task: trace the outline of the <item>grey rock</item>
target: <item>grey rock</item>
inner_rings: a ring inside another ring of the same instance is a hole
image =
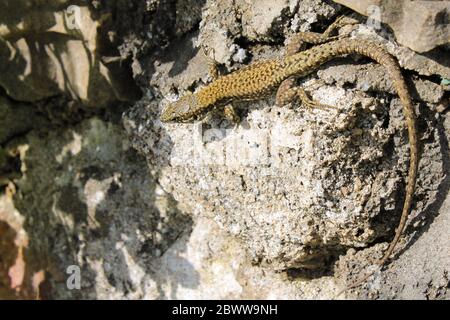
[[[9,149],[17,148],[20,174],[7,185],[10,198],[0,197],[0,221],[18,225],[13,229],[27,238],[25,283],[32,283],[34,273],[46,270],[41,296],[53,298],[178,299],[230,298],[243,299],[312,299],[335,298],[338,290],[368,270],[373,259],[381,256],[397,225],[408,161],[408,146],[401,106],[382,68],[364,59],[342,58],[329,63],[300,82],[317,101],[338,106],[340,113],[306,109],[296,105],[276,108],[272,98],[235,104],[242,119],[240,125],[231,125],[216,115],[210,115],[203,124],[163,124],[158,119],[161,108],[188,90],[194,90],[209,82],[207,63],[202,48],[222,64],[225,73],[257,60],[281,55],[283,38],[299,30],[324,29],[339,12],[340,5],[316,0],[300,1],[277,1],[266,20],[256,2],[210,1],[193,5],[186,1],[148,1],[133,14],[148,15],[151,24],[131,26],[125,12],[124,30],[131,30],[120,49],[122,56],[133,56],[134,75],[144,91],[144,97],[123,114],[121,125],[114,113],[54,128],[17,130],[7,131]],[[422,155],[416,199],[409,226],[393,262],[363,286],[349,293],[349,297],[368,299],[416,298],[447,299],[449,266],[447,237],[448,157],[449,118],[446,112],[434,113],[447,97],[444,88],[425,75],[446,75],[446,66],[433,60],[433,56],[418,55],[392,42],[389,36],[359,25],[351,35],[380,41],[397,57],[404,68],[417,71],[408,75],[418,115]],[[67,266],[80,266],[82,290],[66,290]],[[195,29],[201,17],[200,30]]]
[[[354,0],[336,0],[334,1],[352,9],[363,15],[369,16],[373,20],[385,23],[392,28],[399,43],[411,49],[420,53],[426,52],[431,50],[438,46],[450,43],[450,25],[449,21],[450,11],[450,1],[417,1],[405,0],[399,1],[377,0],[368,0],[364,1]]]

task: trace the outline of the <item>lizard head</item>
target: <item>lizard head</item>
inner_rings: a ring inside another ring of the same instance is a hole
[[[177,101],[169,104],[164,108],[160,117],[161,121],[166,122],[190,122],[198,119],[202,117],[206,112],[205,108],[201,108],[198,102],[197,95],[189,93],[185,95]]]

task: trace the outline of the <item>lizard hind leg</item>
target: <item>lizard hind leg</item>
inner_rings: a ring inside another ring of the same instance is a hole
[[[300,87],[294,87],[285,91],[278,96],[277,94],[277,99],[276,103],[279,107],[295,101],[296,99],[300,100],[303,106],[309,109],[318,109],[327,111],[332,110],[340,110],[335,106],[333,106],[321,103],[310,98],[306,91]]]

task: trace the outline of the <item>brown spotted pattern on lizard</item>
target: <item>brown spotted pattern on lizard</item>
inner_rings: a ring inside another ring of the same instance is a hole
[[[186,122],[201,118],[210,111],[223,106],[232,101],[241,100],[253,100],[260,99],[274,91],[285,81],[295,77],[302,77],[314,71],[321,65],[334,58],[350,54],[359,54],[371,58],[385,67],[392,80],[402,104],[408,130],[410,149],[410,162],[404,203],[400,220],[393,239],[383,256],[376,264],[381,267],[388,260],[404,230],[412,203],[415,187],[419,158],[415,111],[404,79],[397,61],[381,46],[369,41],[352,39],[340,39],[315,46],[307,50],[280,58],[257,62],[232,73],[220,77],[194,94],[189,94],[183,97],[178,101],[170,104],[162,111],[161,120],[165,122],[170,121]],[[370,272],[359,280],[349,285],[345,290],[356,287],[366,281],[374,272]]]

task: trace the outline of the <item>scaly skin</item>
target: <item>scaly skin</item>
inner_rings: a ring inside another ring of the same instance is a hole
[[[291,77],[302,77],[316,70],[319,66],[336,57],[356,53],[371,58],[385,67],[393,82],[402,104],[408,130],[410,149],[410,162],[404,203],[399,224],[396,230],[395,235],[388,248],[381,259],[376,263],[380,267],[388,260],[404,230],[411,206],[414,193],[419,159],[415,111],[409,94],[408,89],[397,62],[385,49],[374,43],[362,40],[346,39],[341,39],[316,46],[304,51],[278,59],[267,60],[255,63],[219,78],[196,93],[184,96],[178,101],[167,106],[161,116],[161,120],[165,122],[169,121],[186,122],[200,118],[213,109],[223,106],[231,101],[242,100],[257,100],[269,94],[278,88],[283,81]],[[364,283],[375,271],[367,274],[359,280],[348,286],[344,291]]]

